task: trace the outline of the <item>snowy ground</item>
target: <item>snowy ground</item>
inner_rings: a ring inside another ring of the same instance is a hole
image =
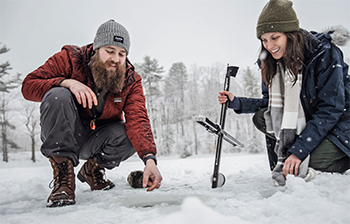
[[[207,155],[191,157],[185,159],[175,158],[159,158],[159,168],[164,178],[160,189],[152,192],[147,192],[143,189],[131,189],[125,180],[130,171],[143,169],[143,164],[138,158],[134,157],[124,163],[118,168],[107,172],[107,177],[115,183],[116,187],[109,191],[91,192],[87,184],[83,184],[77,181],[76,198],[76,205],[59,208],[45,208],[46,200],[50,192],[48,185],[52,178],[52,172],[48,160],[37,154],[38,163],[30,163],[30,153],[10,153],[10,163],[0,162],[0,224],[13,223],[17,224],[24,223],[98,223],[162,224],[241,223],[350,223],[350,170],[344,175],[324,173],[307,183],[300,179],[289,175],[286,187],[273,187],[269,173],[266,155],[237,154],[223,155],[220,170],[226,177],[226,183],[222,188],[211,189],[210,177],[213,169],[214,155]],[[76,174],[82,163],[75,170]]]

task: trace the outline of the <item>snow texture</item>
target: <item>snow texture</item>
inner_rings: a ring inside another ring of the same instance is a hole
[[[46,200],[50,192],[48,185],[52,178],[52,172],[48,160],[37,153],[38,162],[32,163],[29,159],[31,153],[25,152],[10,154],[10,163],[0,162],[0,175],[1,179],[0,192],[0,224],[42,223],[95,223],[107,224],[112,223],[151,224],[238,223],[350,223],[350,170],[343,175],[339,174],[322,173],[309,182],[293,176],[288,176],[286,185],[282,187],[273,187],[267,161],[267,156],[263,154],[222,154],[220,171],[226,176],[226,184],[220,188],[212,189],[210,179],[213,169],[214,155],[205,155],[195,156],[184,159],[173,157],[160,157],[158,166],[163,176],[162,187],[152,192],[147,192],[143,189],[131,189],[126,181],[127,176],[132,170],[143,170],[143,163],[135,156],[121,164],[119,168],[107,172],[107,177],[115,183],[116,187],[108,191],[91,191],[86,183],[82,183],[77,180],[76,205],[57,208],[46,208]],[[75,169],[76,174],[84,161],[81,162]]]

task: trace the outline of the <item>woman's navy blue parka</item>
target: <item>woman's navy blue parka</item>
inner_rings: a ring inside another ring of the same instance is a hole
[[[350,157],[350,77],[348,73],[348,66],[344,61],[342,52],[336,45],[344,45],[350,39],[349,32],[342,27],[336,27],[324,33],[308,32],[301,29],[305,42],[304,52],[305,56],[303,74],[302,87],[300,97],[305,114],[307,123],[305,128],[288,150],[288,152],[292,153],[302,160],[315,149],[322,140],[326,138],[332,142]],[[260,109],[268,106],[268,87],[263,82],[262,87],[263,99],[256,99],[241,97],[236,97],[240,100],[241,110],[235,110],[236,113],[253,113]]]

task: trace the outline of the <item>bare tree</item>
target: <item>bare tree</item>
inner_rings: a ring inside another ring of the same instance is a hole
[[[205,115],[210,118],[216,122],[218,122],[220,114],[220,106],[218,103],[217,98],[218,92],[222,90],[223,88],[224,79],[225,75],[225,65],[223,64],[217,63],[210,66],[204,68],[203,78],[202,80],[201,87],[203,88],[202,97],[201,96],[202,101],[201,108],[205,111]]]
[[[189,107],[190,111],[189,112],[192,117],[200,115],[199,104],[199,100],[201,96],[199,96],[199,78],[203,72],[204,69],[199,67],[196,65],[192,65],[191,67],[191,71],[189,75],[189,84],[190,88],[188,88],[189,98],[189,102],[190,106]],[[199,140],[198,138],[196,129],[197,125],[195,121],[192,121],[192,128],[194,136],[194,152],[197,156],[198,153],[199,145]]]
[[[34,102],[27,102],[23,105],[25,105],[25,107],[23,111],[24,118],[25,118],[23,123],[24,123],[27,129],[27,132],[31,140],[31,150],[32,154],[31,159],[34,162],[36,162],[35,154],[36,142],[36,137],[40,132],[40,128],[39,130],[40,124],[40,120],[39,115],[38,104]]]

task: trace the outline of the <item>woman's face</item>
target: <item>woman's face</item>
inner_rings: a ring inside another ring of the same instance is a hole
[[[285,53],[287,44],[287,37],[284,33],[276,32],[272,32],[270,33],[266,33],[262,35],[261,36],[260,38],[264,46],[276,60],[282,58]]]

